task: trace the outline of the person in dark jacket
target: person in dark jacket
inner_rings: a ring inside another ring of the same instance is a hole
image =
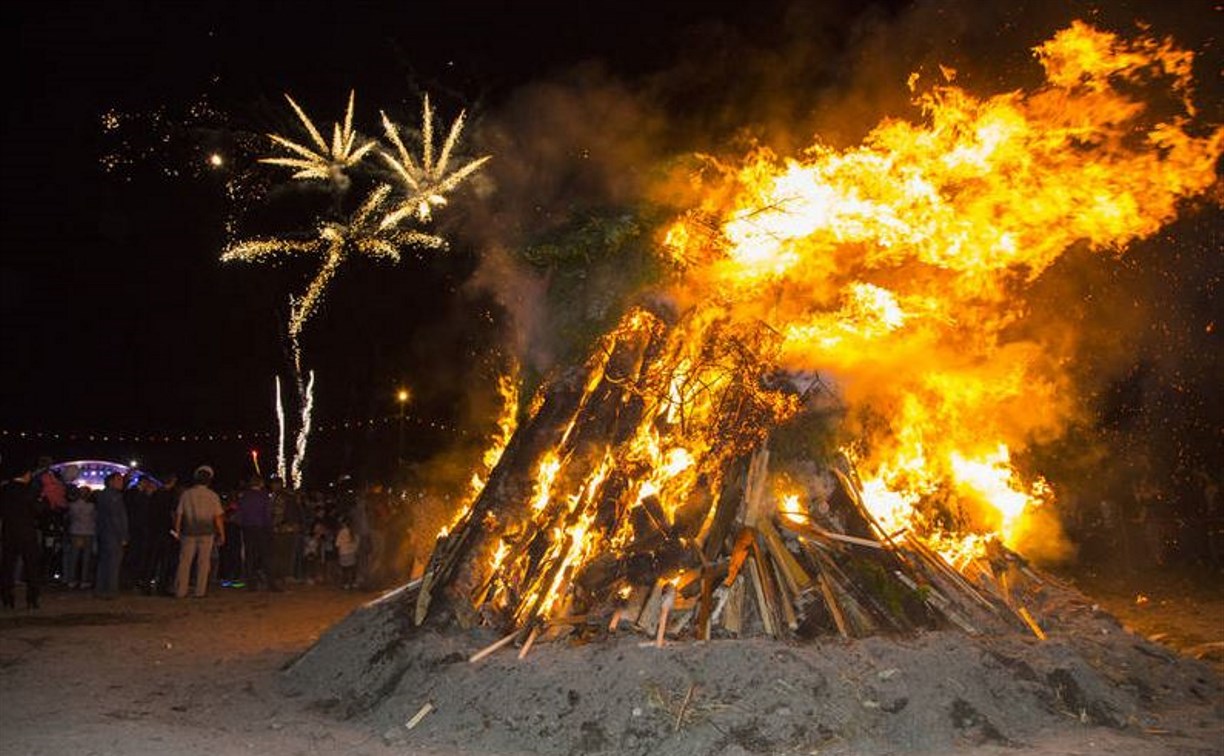
[[[42,575],[41,546],[37,527],[37,523],[41,508],[38,488],[31,469],[4,483],[0,491],[0,601],[7,610],[15,607],[15,585],[16,563],[19,558],[22,563],[22,572],[26,585],[26,604],[31,609],[38,609]]]
[[[264,487],[262,477],[255,475],[250,480],[247,488],[238,496],[237,503],[239,522],[242,529],[242,540],[244,549],[245,579],[248,588],[254,589],[261,586],[269,590],[280,590],[271,565],[273,510],[272,496]]]
[[[126,484],[123,493],[128,522],[129,542],[124,554],[123,565],[121,569],[121,586],[125,589],[136,587],[148,594],[150,590],[146,580],[147,564],[149,560],[150,542],[149,533],[150,513],[152,496],[156,486],[148,476],[141,476],[134,485]]]
[[[124,478],[119,472],[106,476],[104,488],[97,496],[96,507],[98,558],[98,568],[94,591],[98,597],[110,599],[117,596],[119,589],[119,579],[123,550],[129,539],[127,512],[123,496]]]
[[[176,474],[170,473],[164,477],[164,484],[153,493],[149,513],[149,527],[150,550],[145,579],[150,591],[171,596],[174,592],[174,581],[178,560],[178,543],[174,533],[175,512],[181,491]]]

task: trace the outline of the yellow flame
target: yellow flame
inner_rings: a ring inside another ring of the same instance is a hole
[[[534,492],[531,503],[531,509],[538,513],[546,509],[550,501],[552,485],[561,467],[561,461],[553,451],[549,451],[538,466]]]
[[[778,512],[784,517],[794,522],[802,524],[808,522],[808,514],[801,504],[798,494],[788,494],[779,499],[778,508]]]
[[[500,569],[505,559],[509,555],[510,548],[506,541],[499,539],[498,544],[493,556],[491,564],[492,571],[495,572]]]
[[[519,366],[514,362],[508,372],[498,378],[498,392],[502,402],[502,407],[496,424],[498,428],[490,438],[489,443],[481,458],[481,469],[473,471],[469,480],[468,493],[460,502],[451,521],[440,530],[437,538],[442,539],[465,518],[486,484],[488,476],[499,461],[517,426],[519,410]]]

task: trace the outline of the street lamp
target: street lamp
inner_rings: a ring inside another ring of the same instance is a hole
[[[398,423],[398,462],[402,467],[404,452],[404,423],[406,406],[410,398],[410,392],[405,388],[401,388],[397,391],[396,398],[399,406]]]

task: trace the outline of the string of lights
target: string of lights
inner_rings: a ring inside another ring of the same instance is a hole
[[[0,439],[90,442],[155,443],[189,443],[230,441],[273,440],[278,433],[274,430],[262,431],[134,433],[107,431],[66,431],[10,429],[0,428]],[[399,414],[381,417],[317,424],[312,432],[331,433],[347,430],[372,429],[400,423]],[[449,424],[410,417],[403,417],[403,422],[417,428],[464,435],[465,432]]]

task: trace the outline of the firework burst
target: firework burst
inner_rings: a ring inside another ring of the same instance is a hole
[[[290,314],[287,332],[299,402],[300,420],[290,473],[294,487],[300,486],[311,426],[311,415],[314,404],[314,373],[303,371],[301,333],[321,302],[331,280],[347,259],[356,255],[398,263],[405,247],[444,249],[447,242],[436,236],[400,226],[405,219],[429,220],[431,207],[445,205],[445,194],[454,189],[489,160],[485,156],[448,173],[452,154],[463,130],[463,113],[452,125],[439,151],[435,154],[431,107],[425,99],[422,135],[423,150],[419,160],[412,157],[386,114],[381,116],[387,137],[398,153],[398,159],[383,148],[378,150],[394,171],[397,181],[379,182],[374,172],[359,172],[361,160],[380,144],[375,140],[359,141],[353,125],[355,93],[351,91],[342,123],[334,123],[330,145],[304,111],[288,94],[284,95],[310,138],[300,144],[277,134],[268,134],[274,145],[290,154],[260,158],[260,163],[294,169],[293,180],[325,181],[335,200],[330,211],[310,234],[246,240],[230,244],[221,255],[221,261],[259,262],[287,255],[309,254],[322,256],[323,263],[300,296],[290,295]],[[345,216],[346,196],[354,178],[363,178],[375,184],[354,212]],[[277,381],[277,410],[280,423],[278,468],[284,466],[284,418]]]
[[[418,159],[413,156],[404,144],[398,129],[385,113],[381,114],[385,135],[396,149],[396,154],[380,151],[381,156],[401,183],[404,197],[381,221],[383,227],[393,227],[407,216],[415,216],[418,221],[424,222],[430,219],[432,207],[446,205],[446,195],[482,167],[491,157],[485,156],[471,160],[456,170],[449,171],[451,158],[464,126],[465,112],[461,112],[452,124],[440,149],[435,156],[433,122],[433,112],[427,95],[423,105],[421,137],[422,141],[422,153]]]
[[[333,124],[332,140],[330,144],[324,139],[320,131],[299,105],[287,93],[285,97],[309,135],[312,147],[298,143],[277,134],[268,135],[273,142],[291,153],[292,157],[269,157],[260,159],[261,163],[286,167],[297,170],[293,175],[294,179],[331,181],[339,186],[347,186],[347,172],[353,169],[377,144],[374,140],[366,141],[358,146],[356,133],[353,127],[355,92],[351,90],[343,122]]]
[[[319,304],[328,284],[342,264],[354,254],[395,263],[400,260],[400,248],[407,247],[444,248],[446,244],[442,238],[417,231],[386,227],[379,221],[392,189],[389,185],[383,184],[374,189],[358,209],[344,222],[327,221],[321,224],[314,238],[300,240],[281,238],[247,240],[233,244],[222,255],[221,260],[255,262],[281,255],[307,253],[323,255],[324,263],[301,296],[290,298],[292,306],[288,330],[291,341],[296,344],[302,329]]]

